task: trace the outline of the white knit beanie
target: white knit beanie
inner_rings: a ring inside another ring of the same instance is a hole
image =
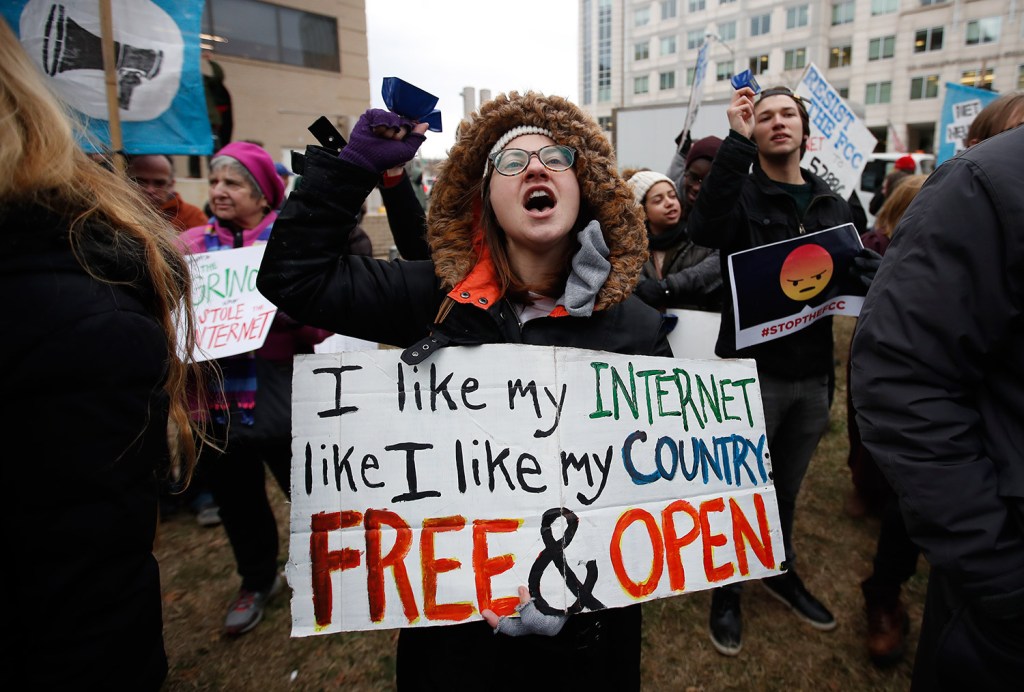
[[[662,181],[670,183],[674,187],[674,182],[665,175],[654,171],[640,171],[635,174],[627,181],[633,191],[637,203],[643,205],[647,193],[654,184]]]
[[[550,130],[537,126],[528,126],[524,125],[513,128],[508,131],[498,139],[491,149],[485,163],[483,177],[486,177],[489,170],[491,156],[500,151],[510,142],[517,137],[529,134],[538,134],[547,136],[554,141],[554,136]]]

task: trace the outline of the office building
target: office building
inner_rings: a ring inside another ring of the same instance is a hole
[[[580,53],[579,100],[612,134],[616,108],[688,102],[698,53],[706,39],[711,45],[702,101],[728,101],[732,92],[730,76],[749,68],[762,86],[797,84],[807,64],[817,65],[879,140],[877,150],[938,150],[941,110],[947,81],[1001,92],[1024,88],[1024,2],[1020,0],[686,0],[580,0]]]

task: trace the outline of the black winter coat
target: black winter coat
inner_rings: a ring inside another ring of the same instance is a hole
[[[832,325],[831,317],[820,319],[803,329],[786,336],[742,349],[735,347],[734,311],[728,263],[729,254],[853,222],[849,204],[837,195],[820,178],[801,168],[804,181],[812,183],[813,197],[802,219],[793,198],[770,180],[757,163],[757,149],[753,142],[731,130],[721,146],[688,220],[688,229],[694,241],[701,245],[720,249],[721,271],[725,286],[721,325],[715,353],[724,358],[754,358],[760,373],[794,379],[830,374],[834,367]]]
[[[981,142],[937,168],[904,214],[866,299],[853,341],[851,387],[863,441],[898,493],[909,535],[922,549],[930,564],[948,573],[969,606],[982,619],[1002,620],[1008,637],[1012,622],[1017,638],[1004,643],[1017,649],[1024,668],[1024,224],[1023,126]]]
[[[8,448],[22,451],[7,455],[1,467],[5,497],[0,509],[5,567],[0,573],[0,589],[7,597],[3,612],[7,641],[0,649],[0,668],[18,675],[26,689],[156,690],[168,671],[162,636],[161,597],[158,564],[152,552],[158,513],[158,470],[166,467],[168,401],[163,389],[167,356],[163,327],[151,314],[152,295],[144,288],[145,268],[121,258],[100,240],[86,240],[82,249],[105,275],[127,283],[116,285],[101,282],[86,273],[73,254],[68,239],[68,221],[38,208],[0,208],[0,292],[7,298],[0,316],[0,391],[2,428]]]

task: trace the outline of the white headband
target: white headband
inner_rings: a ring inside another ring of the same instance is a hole
[[[511,129],[498,139],[490,151],[486,161],[484,170],[483,177],[487,177],[491,157],[496,153],[502,150],[509,142],[518,137],[529,134],[538,134],[547,136],[554,141],[554,136],[550,130],[538,126],[522,125]]]

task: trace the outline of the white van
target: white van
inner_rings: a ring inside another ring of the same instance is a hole
[[[929,174],[935,169],[935,158],[933,154],[919,153],[880,152],[872,153],[862,173],[860,185],[858,192],[862,205],[868,217],[868,229],[874,225],[874,215],[870,213],[869,208],[870,201],[880,188],[886,176],[894,170],[896,160],[908,155],[915,160],[917,174]]]

